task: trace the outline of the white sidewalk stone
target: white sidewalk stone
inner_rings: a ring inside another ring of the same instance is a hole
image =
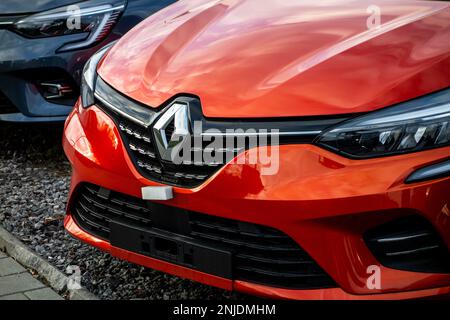
[[[11,258],[3,258],[5,259],[0,259],[0,277],[1,277],[13,274],[21,273],[26,271],[26,269],[24,268],[18,263]]]
[[[38,280],[33,277],[25,268],[13,259],[9,257],[4,253],[0,251],[0,300],[64,300],[55,291],[48,287]]]

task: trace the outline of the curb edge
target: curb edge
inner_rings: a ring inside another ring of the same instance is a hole
[[[0,249],[4,251],[19,262],[26,267],[36,270],[40,276],[46,279],[51,287],[58,292],[64,290],[69,280],[69,278],[44,259],[40,257],[0,225]],[[69,300],[100,300],[96,296],[84,288],[76,290],[67,290],[69,293]]]

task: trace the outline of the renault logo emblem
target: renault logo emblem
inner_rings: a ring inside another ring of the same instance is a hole
[[[187,104],[175,102],[175,103],[171,105],[157,121],[153,127],[153,131],[156,141],[157,147],[160,157],[164,160],[173,162],[173,158],[183,145],[184,141],[191,137],[188,106]]]

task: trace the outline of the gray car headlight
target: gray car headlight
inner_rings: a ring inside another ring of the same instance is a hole
[[[91,0],[61,7],[29,16],[14,23],[12,27],[12,30],[28,38],[41,38],[68,35],[81,34],[81,39],[66,44],[57,51],[63,51],[72,50],[87,47],[102,40],[107,35],[119,18],[126,5],[126,0],[117,0],[113,1],[99,0]]]
[[[94,95],[97,78],[97,66],[100,61],[109,49],[114,45],[116,41],[110,43],[102,48],[93,55],[91,57],[86,63],[83,69],[82,76],[80,92],[82,105],[85,109],[86,108],[94,104],[95,100]]]
[[[414,152],[450,145],[450,88],[445,90],[377,111],[346,121],[322,133],[315,142],[319,145],[346,156],[357,158],[367,158]]]

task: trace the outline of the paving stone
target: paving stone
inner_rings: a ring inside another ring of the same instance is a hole
[[[49,288],[44,288],[40,289],[31,291],[28,291],[24,293],[30,300],[63,300],[63,298],[56,293],[56,292]]]
[[[0,300],[29,300],[24,294],[20,293],[16,294],[13,294],[5,296],[0,297]]]
[[[19,273],[21,274],[7,275],[9,276],[0,277],[0,296],[8,295],[10,294],[23,292],[44,287],[42,283],[34,278],[28,273]]]
[[[21,266],[21,265],[11,258],[7,258],[5,259],[0,259],[0,276],[5,276],[13,274],[21,273],[26,271],[26,269]]]

